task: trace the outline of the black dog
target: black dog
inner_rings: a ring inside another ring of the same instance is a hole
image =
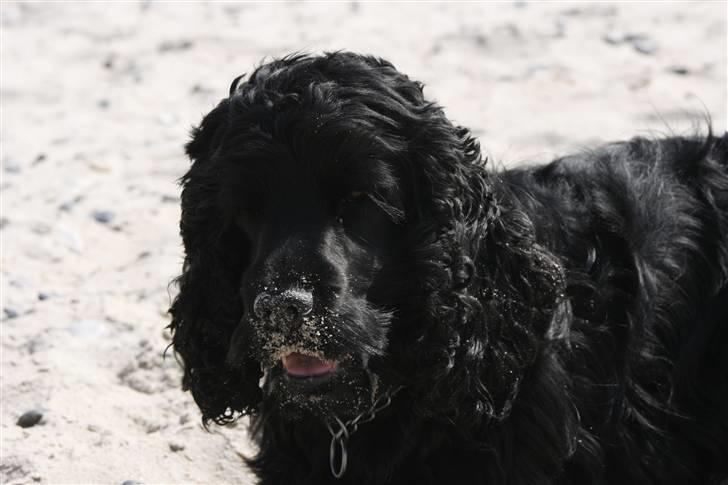
[[[249,413],[260,452],[248,462],[264,484],[320,484],[332,482],[368,484],[717,483],[728,475],[728,136],[630,140],[526,170],[488,171],[469,130],[452,125],[437,104],[424,100],[421,87],[383,60],[342,52],[318,56],[292,56],[262,65],[246,80],[237,78],[225,100],[206,116],[186,147],[193,166],[183,178],[181,231],[186,253],[179,294],[171,308],[174,348],[184,362],[184,388],[191,390],[206,422],[225,423]]]

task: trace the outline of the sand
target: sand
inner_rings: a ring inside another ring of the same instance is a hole
[[[178,234],[179,192],[176,182],[189,165],[181,150],[190,129],[225,94],[232,79],[267,58],[298,51],[351,50],[380,55],[425,84],[427,94],[444,105],[451,118],[473,129],[492,160],[507,164],[543,160],[602,141],[648,134],[689,131],[709,114],[717,132],[726,129],[726,7],[724,2],[431,4],[333,3],[142,3],[2,3],[1,82],[2,122],[1,130],[2,344],[0,478],[3,483],[253,483],[239,456],[252,452],[242,420],[235,427],[203,429],[191,396],[179,390],[180,372],[173,356],[161,357],[169,341],[167,308],[176,288],[168,285],[179,272],[183,254]],[[25,429],[15,423],[30,409],[43,413],[40,423]]]

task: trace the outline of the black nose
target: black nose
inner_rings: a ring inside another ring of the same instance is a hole
[[[313,308],[313,296],[310,292],[300,289],[291,289],[278,294],[273,294],[266,292],[262,292],[255,298],[253,306],[254,313],[258,318],[270,320],[273,323],[282,323],[289,326],[300,321],[301,317],[305,316],[311,312]]]

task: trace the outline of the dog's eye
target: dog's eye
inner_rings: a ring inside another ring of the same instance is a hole
[[[360,232],[364,227],[358,227],[366,224],[366,220],[370,214],[372,209],[371,199],[366,191],[350,191],[341,201],[338,214],[338,222],[348,231]]]
[[[347,211],[352,206],[370,199],[369,198],[368,192],[356,190],[350,192],[344,197],[341,200],[339,207],[339,218],[340,222]]]
[[[401,216],[397,208],[388,205],[382,201],[377,196],[365,191],[356,190],[348,193],[340,202],[338,216],[338,223],[348,237],[359,244],[369,247],[380,247],[385,241],[392,229],[394,222],[393,216]]]
[[[339,217],[341,217],[346,209],[353,204],[359,203],[364,201],[369,200],[369,194],[364,191],[355,190],[350,192],[340,200],[339,207]]]

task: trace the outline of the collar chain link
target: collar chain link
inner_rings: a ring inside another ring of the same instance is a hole
[[[330,450],[330,466],[332,474],[335,478],[340,479],[345,474],[348,462],[347,445],[350,436],[358,430],[359,425],[374,420],[377,414],[391,405],[393,396],[397,394],[404,386],[399,386],[389,389],[375,400],[370,409],[365,411],[349,421],[343,422],[338,416],[334,415],[335,422],[335,426],[339,426],[337,432],[328,421],[326,425],[331,435]]]

